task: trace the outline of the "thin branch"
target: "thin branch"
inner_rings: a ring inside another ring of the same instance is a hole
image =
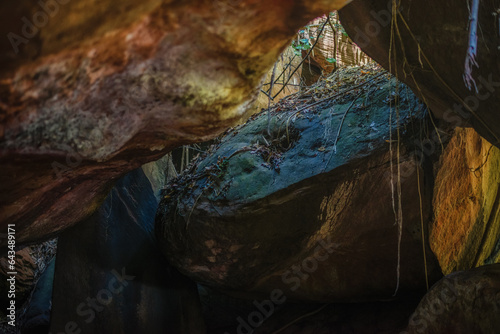
[[[377,78],[387,73],[383,72],[367,81],[364,82],[356,86],[352,87],[332,96],[327,97],[319,100],[298,110],[296,114],[301,112],[309,108],[322,103],[326,101],[343,95],[351,91],[361,87],[373,81]]]
[[[329,25],[332,30],[334,42],[334,52],[335,66],[334,64],[335,70],[338,66],[337,65],[337,33],[330,19],[330,15],[327,15],[327,21]]]
[[[334,140],[333,152],[336,153],[337,151],[337,145],[340,135],[343,125],[343,124],[348,113],[352,108],[354,104],[358,98],[361,94],[361,92],[352,102],[346,111],[343,116],[340,124],[338,130],[335,141]],[[330,159],[327,163],[328,166]],[[331,160],[331,157],[330,158]]]
[[[268,103],[267,118],[267,132],[269,136],[271,136],[270,127],[271,120],[271,116],[270,111],[271,101],[274,100],[274,97],[272,97],[271,98],[274,85],[274,82],[277,65],[277,61],[274,65],[272,73],[270,82],[271,82],[270,88],[269,89],[269,93],[268,97],[269,97]]]
[[[278,96],[284,89],[293,76],[302,65],[309,56],[314,48],[317,44],[324,29],[326,27],[327,21],[325,21],[318,35],[318,37],[315,42],[309,50],[305,57],[302,60],[292,73],[287,80],[283,85],[279,92],[273,96],[274,98]]]
[[[347,109],[343,116],[339,126],[337,134],[335,139],[332,153],[330,155],[328,160],[323,169],[323,171],[325,171],[331,160],[334,154],[336,154],[337,150],[337,145],[342,129],[345,120],[347,115],[354,105],[354,104],[365,91],[362,91],[355,97],[350,105]]]
[[[265,94],[269,99],[274,100],[273,97],[272,97],[268,94],[269,93],[261,89],[261,92]]]
[[[303,315],[284,326],[276,331],[275,331],[271,334],[277,334],[281,332],[292,325],[306,318],[316,314],[320,312],[328,306],[332,305],[330,304],[325,304],[318,309],[316,310]]]
[[[294,53],[293,57],[291,57],[289,62],[281,73],[276,79],[274,83],[277,83],[285,73],[292,64],[292,63],[297,56]]]

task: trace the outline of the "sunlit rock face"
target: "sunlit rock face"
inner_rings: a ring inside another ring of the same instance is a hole
[[[49,0],[43,3],[26,1],[0,3],[0,12],[10,14],[0,24],[1,41],[0,66],[0,169],[1,197],[0,223],[2,232],[8,223],[16,223],[18,242],[30,242],[47,237],[90,215],[103,199],[113,180],[148,161],[155,160],[174,147],[211,138],[247,115],[248,107],[255,98],[260,82],[299,27],[316,17],[343,6],[348,0],[303,1],[228,1],[121,1]]]
[[[500,102],[500,67],[498,3],[492,2],[480,2],[478,21],[477,67],[473,66],[471,75],[475,82],[468,90],[464,81],[465,63],[469,40],[469,7],[466,2],[460,3],[449,0],[437,2],[430,0],[403,0],[399,1],[385,0],[356,0],[340,11],[340,19],[348,34],[363,51],[386,68],[391,67],[392,71],[429,105],[435,115],[452,125],[462,127],[473,126],[479,134],[496,146],[500,146],[500,119],[498,109]],[[392,2],[401,4],[393,11]]]
[[[454,271],[470,269],[482,265],[500,262],[500,195],[499,191],[500,181],[500,150],[482,138],[472,129],[457,129],[441,158],[436,179],[433,204],[434,210],[434,218],[429,227],[431,247],[437,258],[444,273],[448,274]]]
[[[156,218],[156,232],[160,247],[171,263],[193,279],[216,288],[270,297],[279,289],[289,300],[326,301],[354,301],[392,298],[399,281],[399,293],[425,289],[425,265],[431,281],[440,271],[427,245],[427,263],[424,259],[421,224],[430,214],[432,168],[416,165],[411,152],[419,133],[412,131],[426,120],[425,113],[417,99],[405,86],[383,77],[372,85],[366,85],[364,93],[352,89],[349,94],[297,112],[293,101],[283,101],[271,115],[270,128],[271,136],[267,135],[267,113],[260,114],[246,124],[231,131],[186,173],[165,190]],[[398,161],[396,150],[391,152],[391,130],[394,135],[398,126],[395,116],[389,123],[389,114],[396,111],[392,99],[396,94],[401,120],[401,154]],[[398,226],[395,214],[400,206],[403,222],[400,253],[400,276],[398,280]],[[397,169],[401,171],[402,193],[393,200],[392,185],[397,183]],[[345,113],[345,121],[337,143],[336,135]],[[340,90],[355,88],[348,84]],[[358,70],[352,77],[362,77]]]

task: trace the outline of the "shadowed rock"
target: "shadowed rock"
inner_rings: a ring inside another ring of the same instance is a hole
[[[193,282],[181,275],[167,263],[155,245],[153,233],[154,214],[158,203],[150,183],[142,170],[138,169],[121,179],[113,189],[101,208],[89,219],[62,234],[59,239],[54,285],[53,304],[50,330],[54,333],[75,331],[83,334],[100,333],[109,333],[152,334],[159,333],[200,334],[205,332],[196,286]]]
[[[287,298],[317,301],[345,301],[390,298],[396,289],[398,256],[398,227],[395,223],[391,186],[391,160],[406,176],[402,187],[401,204],[403,219],[400,289],[404,291],[425,288],[421,233],[421,215],[427,220],[430,206],[429,186],[425,170],[416,164],[409,152],[414,140],[413,125],[426,121],[423,106],[406,87],[382,77],[357,90],[349,83],[341,88],[351,92],[313,107],[296,106],[294,100],[283,100],[271,114],[271,136],[267,135],[267,113],[262,113],[243,126],[230,130],[204,158],[198,160],[186,174],[171,183],[163,195],[156,219],[157,236],[163,252],[179,270],[198,281],[222,289],[258,293],[267,297],[276,289],[281,290]],[[397,126],[396,116],[389,123],[389,115],[396,110],[394,104],[398,105],[402,127],[401,140],[402,144],[399,165],[396,152],[390,153],[390,132],[395,133]],[[429,275],[435,277],[435,262],[427,247]],[[345,119],[337,143],[337,134],[344,115]],[[419,202],[419,186],[422,191],[422,214]],[[396,197],[395,211],[400,206]]]
[[[399,0],[356,0],[339,11],[340,19],[346,31],[356,44],[369,56],[386,68],[390,68],[403,81],[427,104],[435,116],[441,118],[453,127],[474,127],[479,134],[493,144],[500,148],[500,119],[498,109],[500,102],[500,60],[498,28],[498,2],[480,2],[478,21],[477,66],[472,67],[472,78],[475,82],[469,90],[464,81],[466,56],[469,45],[469,21],[470,9],[466,3],[459,4],[451,0],[437,2],[430,0]],[[393,3],[398,5],[397,9],[392,7]]]
[[[460,334],[473,333],[497,333],[500,326],[500,319],[498,315],[500,311],[500,264],[495,264],[461,272],[456,272],[447,276],[438,282],[433,287],[422,300],[410,319],[407,330],[401,334],[425,333],[429,334],[452,333]]]
[[[52,297],[55,266],[55,259],[52,259],[47,268],[36,284],[35,288],[31,297],[25,316],[25,322],[22,326],[22,334],[37,334],[49,332],[50,322],[50,316],[52,305]]]

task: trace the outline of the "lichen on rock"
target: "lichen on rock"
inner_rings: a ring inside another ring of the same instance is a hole
[[[363,77],[359,68],[348,69],[341,82],[330,78],[332,86],[317,93],[304,93],[283,100],[271,109],[251,118],[248,122],[229,131],[206,154],[191,165],[189,169],[165,189],[156,217],[156,233],[163,252],[176,267],[195,280],[221,289],[265,293],[280,287],[291,298],[314,301],[346,301],[391,297],[397,284],[398,231],[392,205],[391,178],[391,158],[394,165],[409,171],[404,184],[401,204],[405,221],[403,231],[401,257],[401,286],[403,290],[425,288],[418,186],[425,187],[423,178],[417,178],[417,170],[424,176],[423,168],[416,164],[410,153],[416,134],[411,130],[426,119],[426,109],[406,87],[379,70],[368,69]],[[391,131],[395,136],[397,127],[401,127],[401,160],[391,155]],[[309,261],[315,261],[314,269],[299,280],[291,270]],[[437,267],[428,248],[429,276],[435,277]],[[429,214],[430,198],[426,196],[423,200],[423,214]],[[323,263],[317,262],[315,256],[325,259]]]

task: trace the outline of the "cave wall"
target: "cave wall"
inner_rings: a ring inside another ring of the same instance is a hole
[[[112,185],[119,177],[149,161],[156,160],[175,147],[212,138],[247,116],[262,79],[299,28],[314,18],[343,6],[349,0],[324,0],[311,3],[301,0],[181,1],[170,0],[126,1],[48,0],[41,3],[25,0],[14,2],[1,2],[0,11],[10,15],[0,23],[0,34],[7,37],[0,42],[0,231],[6,229],[7,223],[17,224],[17,243],[27,243],[49,237],[90,216],[103,200]]]
[[[386,68],[390,69],[401,80],[408,84],[412,89],[431,109],[434,115],[455,127],[474,127],[479,134],[496,146],[500,146],[500,119],[497,107],[500,103],[500,45],[499,22],[497,13],[500,3],[496,1],[480,2],[479,17],[477,59],[478,67],[473,67],[472,76],[477,86],[468,89],[464,81],[465,60],[469,42],[469,10],[467,2],[421,0],[417,1],[409,0],[356,0],[339,11],[340,20],[352,40],[369,56]]]
[[[430,108],[440,129],[436,129],[426,144],[422,158],[427,160],[426,151],[432,151],[450,141],[437,167],[433,203],[434,215],[429,227],[431,248],[436,255],[445,274],[499,261],[500,222],[498,208],[499,171],[498,160],[498,149],[500,145],[500,119],[498,111],[500,100],[500,40],[498,12],[500,1],[481,2],[479,6],[478,25],[477,66],[472,66],[471,76],[473,81],[469,88],[464,77],[467,73],[465,64],[469,43],[469,4],[450,1],[435,2],[426,0],[415,1],[357,0],[339,11],[341,21],[348,34],[361,49],[411,87]]]

